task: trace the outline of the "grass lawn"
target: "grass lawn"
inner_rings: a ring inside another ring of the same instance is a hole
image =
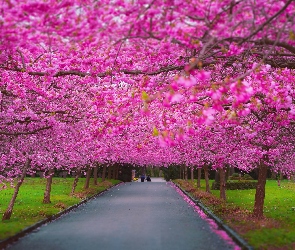
[[[205,192],[205,181],[202,180],[200,189],[194,190],[191,191],[192,195],[198,198],[214,212],[218,216],[241,235],[256,249],[265,249],[269,250],[274,249],[295,249],[295,183],[286,180],[282,181],[279,187],[276,180],[267,180],[266,187],[266,195],[264,205],[264,211],[265,219],[259,221],[251,217],[254,205],[255,193],[255,189],[247,190],[226,190],[227,202],[225,203],[219,200],[219,190],[211,190],[212,194],[210,198]],[[196,181],[194,184],[194,188],[196,188]],[[213,180],[209,182],[212,184]],[[189,189],[187,186],[185,189]],[[183,184],[184,186],[188,184]]]
[[[47,179],[35,178],[25,178],[24,182],[20,188],[15,204],[12,215],[10,220],[4,221],[0,221],[0,241],[19,232],[25,228],[30,226],[41,220],[51,216],[73,205],[78,203],[83,199],[106,189],[115,184],[121,182],[117,180],[110,180],[103,182],[98,178],[99,182],[97,186],[93,185],[93,179],[90,180],[90,186],[88,190],[83,190],[85,179],[81,178],[78,183],[74,197],[69,196],[74,178],[53,178],[51,194],[51,204],[43,204],[42,202]],[[0,191],[0,210],[1,218],[9,203],[14,190],[11,187]]]

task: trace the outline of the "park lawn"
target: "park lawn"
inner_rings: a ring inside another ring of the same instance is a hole
[[[42,178],[25,178],[24,182],[20,188],[15,204],[12,215],[10,220],[2,221],[0,223],[0,241],[7,238],[36,223],[37,222],[56,214],[65,209],[80,202],[84,199],[104,190],[120,182],[119,180],[110,180],[103,182],[99,178],[97,187],[93,183],[93,179],[90,180],[90,186],[88,190],[83,190],[85,178],[80,179],[76,188],[75,195],[74,197],[69,196],[74,179],[75,178],[53,178],[51,194],[51,204],[45,204],[42,203],[46,183],[46,179]],[[0,211],[1,217],[6,210],[12,196],[14,190],[10,187],[0,191]]]
[[[287,180],[281,181],[281,185],[279,187],[276,180],[267,180],[266,185],[266,195],[264,205],[264,211],[265,219],[258,221],[250,217],[254,207],[255,189],[245,190],[226,190],[227,200],[226,205],[222,203],[217,204],[216,199],[211,200],[207,199],[204,200],[207,206],[218,216],[222,219],[230,226],[246,239],[248,243],[256,249],[295,249],[295,183]],[[219,190],[211,190],[214,197],[219,197]],[[202,179],[200,191],[205,191],[205,181]],[[212,185],[213,180],[210,180],[210,185]],[[196,183],[194,183],[194,187],[196,187]],[[197,192],[195,192],[196,197]]]

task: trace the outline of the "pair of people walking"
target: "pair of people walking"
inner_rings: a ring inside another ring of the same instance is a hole
[[[149,175],[146,177],[146,179],[145,177],[145,175],[141,175],[141,182],[144,182],[145,179],[148,180],[146,181],[151,182],[151,179]]]

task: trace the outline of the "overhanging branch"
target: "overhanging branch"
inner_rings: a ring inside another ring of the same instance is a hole
[[[118,71],[118,73],[122,73],[130,75],[155,75],[172,71],[183,70],[185,66],[186,65],[175,66],[173,65],[169,65],[165,67],[161,67],[160,69],[153,71],[137,70],[133,70],[123,69]],[[70,70],[68,71],[58,71],[57,73],[53,74],[53,77],[58,77],[71,75],[74,76],[79,76],[81,77],[92,76],[90,75],[103,78],[101,77],[111,76],[112,72],[107,71],[105,72],[94,74],[88,73],[90,72],[86,72],[75,70]],[[12,71],[21,72],[25,72],[30,75],[35,76],[49,76],[50,74],[46,72],[28,71],[28,72],[23,69],[15,67],[16,68],[11,68],[3,66],[0,66],[1,69]],[[204,66],[212,64],[211,62],[209,63],[202,63],[203,68]]]
[[[50,129],[53,127],[51,126],[48,126],[44,127],[30,131],[22,132],[10,132],[0,131],[0,135],[13,136],[28,135],[35,134],[41,131]]]
[[[287,9],[287,7],[295,0],[289,0],[283,7],[282,9],[281,9],[275,14],[267,20],[256,29],[256,30],[246,37],[241,41],[237,44],[240,45],[245,42],[252,37],[256,35],[259,31],[263,30],[264,27],[269,24],[282,13]]]
[[[265,38],[266,39],[262,39],[257,41],[250,41],[253,42],[258,45],[275,45],[275,46],[284,48],[289,51],[293,53],[294,55],[292,56],[295,56],[295,47],[285,42],[279,42]]]

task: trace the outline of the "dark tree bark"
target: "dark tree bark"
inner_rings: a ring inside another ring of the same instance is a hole
[[[94,167],[94,185],[98,185],[98,179],[97,181],[98,177],[97,179],[98,173],[98,166]]]
[[[49,177],[47,179],[46,184],[46,188],[44,194],[43,202],[44,204],[48,204],[51,203],[50,197],[51,191],[52,181],[54,170],[52,169],[50,169],[48,173]]]
[[[108,167],[108,175],[107,179],[111,179],[112,173],[113,165],[112,165]]]
[[[116,179],[118,180],[119,179],[119,175],[120,165],[118,165],[116,173]]]
[[[111,179],[115,179],[116,178],[115,175],[116,177],[117,164],[114,164],[112,170],[112,175]]]
[[[194,179],[194,168],[192,166],[191,171],[191,180],[193,183]]]
[[[70,193],[71,196],[74,195],[75,189],[77,185],[79,178],[81,174],[81,169],[83,168],[78,168],[77,171],[74,181],[72,186],[71,195]]]
[[[189,180],[188,179],[188,174],[187,167],[185,164],[184,169],[184,173],[185,181]]]
[[[92,172],[92,168],[89,166],[87,169],[86,177],[84,185],[84,189],[88,189],[89,187],[91,174]]]
[[[114,168],[114,175],[113,177],[116,181],[118,178],[119,166],[117,163]]]
[[[104,163],[103,167],[102,178],[102,182],[105,181],[106,175],[106,169],[107,167]]]
[[[253,212],[253,216],[256,218],[263,218],[263,210],[265,194],[265,188],[267,176],[267,165],[262,161],[260,162],[258,170],[259,170],[258,175],[258,181],[256,189],[255,200],[254,208]]]
[[[284,176],[282,172],[280,170],[279,175],[279,180],[283,180]]]
[[[27,158],[23,169],[22,172],[21,176],[15,187],[13,196],[12,197],[9,204],[7,209],[3,215],[2,220],[2,221],[7,220],[9,220],[11,217],[13,209],[15,202],[16,199],[19,191],[19,189],[23,182],[26,175],[27,169],[29,168],[31,161],[31,159]]]
[[[215,182],[220,183],[220,175],[219,171],[216,170],[215,173]]]
[[[202,168],[198,168],[198,173],[197,186],[199,189],[201,186],[201,172]]]
[[[180,174],[179,178],[182,179],[182,166],[180,166],[180,167],[179,176]]]
[[[206,165],[204,165],[205,180],[206,184],[206,192],[211,193],[210,189],[209,178],[208,166]]]
[[[220,198],[224,200],[226,200],[226,178],[225,174],[226,176],[225,170],[226,169],[222,168],[220,170],[219,168],[220,184]]]

